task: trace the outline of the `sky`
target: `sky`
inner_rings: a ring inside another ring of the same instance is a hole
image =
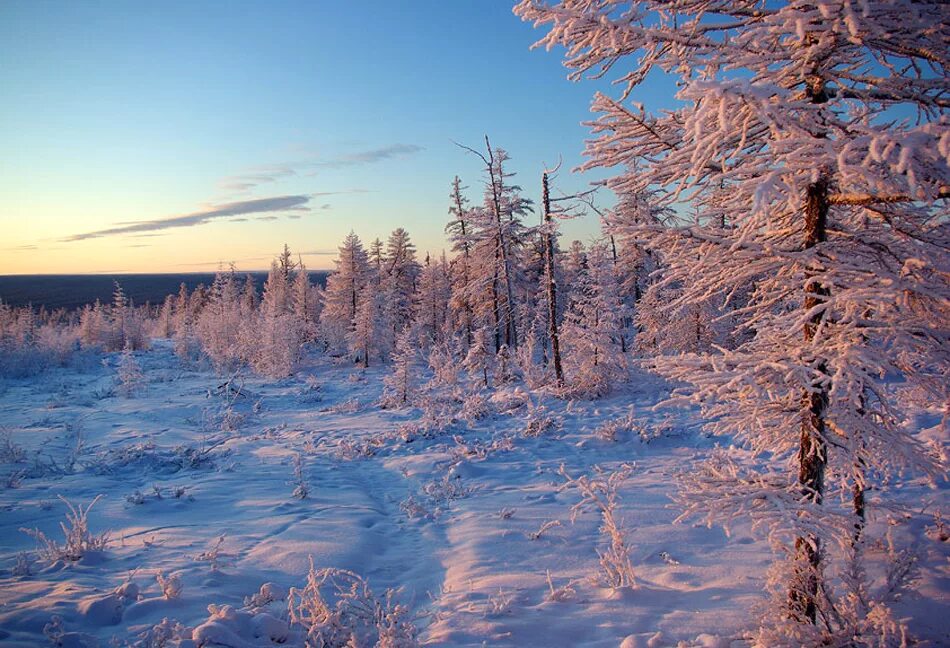
[[[352,228],[366,243],[401,226],[408,230],[420,253],[438,255],[448,248],[443,232],[452,177],[460,175],[473,202],[482,200],[480,160],[454,143],[482,147],[485,134],[512,156],[510,167],[527,196],[538,200],[541,170],[563,159],[556,190],[572,194],[607,174],[570,172],[581,162],[594,91],[611,89],[603,82],[568,82],[560,52],[529,48],[543,33],[511,14],[511,3],[500,0],[309,2],[59,2],[6,0],[0,4],[0,274],[211,271],[232,261],[240,271],[266,268],[285,243],[312,269],[331,269],[338,244]],[[595,214],[563,224],[566,239],[591,240],[599,228]],[[595,200],[603,207],[613,200],[603,189]]]

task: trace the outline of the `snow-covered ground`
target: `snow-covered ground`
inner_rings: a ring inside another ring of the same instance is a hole
[[[136,355],[146,378],[139,392],[127,398],[114,391],[117,355],[83,370],[63,370],[0,385],[0,426],[6,434],[0,476],[0,644],[48,645],[84,645],[189,645],[262,646],[300,643],[298,631],[287,627],[287,592],[305,586],[309,567],[347,569],[364,578],[380,601],[391,587],[426,644],[460,646],[739,646],[766,596],[762,589],[772,556],[767,543],[740,524],[726,532],[694,520],[673,524],[680,512],[670,501],[678,471],[688,470],[725,440],[706,438],[688,412],[654,413],[648,409],[665,395],[664,385],[645,375],[608,400],[571,402],[532,394],[515,385],[496,390],[478,419],[419,426],[420,409],[382,410],[377,406],[384,369],[355,370],[323,358],[312,359],[292,379],[227,378],[181,366],[167,342],[157,341],[151,350]],[[934,511],[948,511],[946,492],[910,485],[904,498],[913,513],[899,524],[902,539],[916,543],[923,565],[917,590],[898,607],[916,637],[948,645],[949,544],[935,532]],[[583,497],[564,477],[619,470],[630,463],[629,476],[617,493],[637,587],[616,589],[603,585],[598,554],[608,548],[597,509],[587,506],[572,523],[571,510]],[[109,532],[109,545],[74,562],[49,563],[36,556],[37,541],[21,529],[35,529],[60,542],[67,506],[59,497],[84,506],[102,495],[89,514],[91,532]],[[157,576],[181,583],[164,596]],[[623,423],[633,407],[640,420],[636,430]],[[614,421],[617,437],[608,440],[602,426]],[[266,582],[271,595],[252,599]]]

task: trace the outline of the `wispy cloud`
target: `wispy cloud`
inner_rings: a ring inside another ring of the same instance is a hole
[[[236,191],[247,191],[259,185],[271,183],[290,177],[297,175],[296,171],[289,165],[278,165],[276,166],[253,169],[245,173],[227,177],[223,179],[219,182],[220,187],[227,190]]]
[[[387,146],[328,157],[318,157],[274,165],[249,169],[248,171],[223,178],[218,183],[220,188],[229,192],[246,193],[259,186],[276,182],[297,176],[307,171],[304,175],[311,177],[318,174],[320,169],[335,169],[372,164],[395,158],[414,154],[423,151],[423,147],[413,144],[396,143]],[[348,192],[327,192],[327,194]]]
[[[394,158],[413,154],[423,151],[423,147],[412,144],[394,144],[389,146],[338,156],[332,159],[313,162],[306,166],[318,168],[339,168],[370,164]]]
[[[291,195],[232,202],[210,207],[206,209],[176,217],[146,221],[120,223],[116,226],[70,236],[61,241],[72,242],[114,235],[156,231],[175,228],[190,227],[207,223],[216,219],[249,214],[266,213],[291,210],[308,211],[307,203],[311,200],[309,195]]]
[[[34,245],[22,245],[18,246],[3,248],[6,251],[23,251],[34,250],[38,249],[38,246]]]

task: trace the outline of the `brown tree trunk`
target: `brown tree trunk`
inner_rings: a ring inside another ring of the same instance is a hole
[[[621,318],[621,328],[619,337],[621,344],[621,352],[626,354],[627,350],[626,331],[629,326],[629,318],[625,313]],[[612,260],[615,273],[617,273],[618,256],[615,239],[612,233],[609,238],[610,240],[612,255]],[[635,302],[639,300],[639,296],[638,293],[635,297]],[[635,287],[638,282],[635,281]]]
[[[462,197],[460,193],[456,192],[455,196],[456,206],[459,216],[459,221],[463,243],[464,270],[463,281],[464,289],[463,294],[465,318],[466,342],[466,349],[471,348],[473,341],[473,330],[472,330],[474,315],[468,291],[470,290],[470,253],[466,230],[464,211],[462,203]]]
[[[798,479],[804,498],[816,506],[822,503],[827,456],[825,434],[825,415],[828,404],[828,384],[814,384],[803,393],[802,400],[806,411],[800,428],[799,467]],[[795,538],[795,564],[789,594],[790,615],[796,620],[814,623],[817,618],[817,601],[820,584],[821,554],[820,538],[812,534]],[[807,187],[805,206],[805,250],[827,240],[828,182],[822,178]],[[830,295],[829,290],[813,279],[806,283],[804,305],[806,311],[817,307]],[[815,313],[805,325],[804,336],[806,342],[813,342],[824,315]],[[822,375],[826,374],[825,362],[819,362],[816,370]]]
[[[546,227],[544,246],[545,266],[547,277],[548,319],[548,333],[551,343],[554,368],[557,384],[562,385],[564,381],[557,323],[557,291],[554,268],[554,246],[552,226],[548,180],[548,176],[546,172],[542,176],[542,184],[544,219]]]

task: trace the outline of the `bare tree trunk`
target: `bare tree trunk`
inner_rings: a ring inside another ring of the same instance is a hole
[[[807,411],[801,425],[800,436],[798,480],[805,498],[816,506],[822,503],[827,456],[825,434],[825,415],[828,404],[828,384],[815,384],[803,393],[802,400]],[[821,552],[820,538],[812,534],[796,537],[794,571],[789,593],[790,615],[795,619],[815,623],[817,616],[817,600],[820,584]],[[807,187],[805,206],[805,250],[827,240],[828,192],[828,179],[822,178]],[[816,280],[810,280],[805,288],[804,309],[808,311],[820,305],[831,293]],[[804,327],[805,342],[813,342],[824,315],[820,313],[812,316]],[[815,369],[824,376],[827,369],[823,360]]]
[[[557,291],[554,264],[554,246],[550,205],[548,178],[547,171],[542,174],[543,216],[546,227],[544,246],[545,266],[547,277],[548,321],[548,333],[551,344],[556,381],[558,385],[562,385],[564,381],[557,323]]]
[[[494,333],[495,353],[497,354],[500,350],[501,345],[500,310],[498,292],[498,252],[496,248],[492,284],[491,282],[492,308],[494,323]]]

